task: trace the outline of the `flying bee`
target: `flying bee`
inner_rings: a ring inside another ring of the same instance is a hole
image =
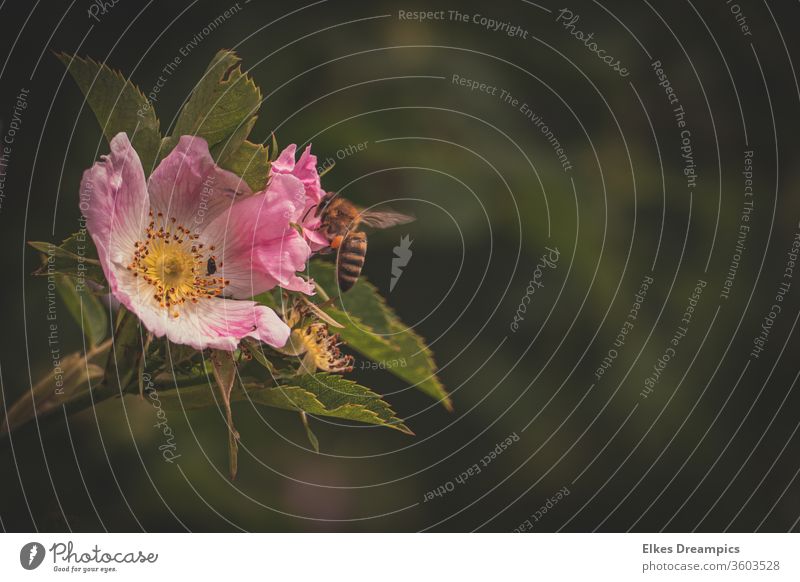
[[[325,196],[317,208],[316,215],[320,217],[320,232],[330,240],[330,248],[337,251],[336,268],[338,286],[341,292],[346,292],[357,282],[364,265],[367,249],[367,234],[359,229],[361,225],[381,229],[412,222],[415,218],[392,210],[376,211],[361,209],[348,200],[337,196],[331,192]]]

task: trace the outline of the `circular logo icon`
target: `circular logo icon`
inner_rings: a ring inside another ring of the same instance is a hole
[[[43,545],[37,542],[30,542],[23,546],[20,552],[20,562],[23,568],[27,570],[32,570],[41,565],[45,557],[45,549]]]

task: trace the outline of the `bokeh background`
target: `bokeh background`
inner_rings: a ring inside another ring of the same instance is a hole
[[[185,52],[154,105],[166,130],[213,55],[222,47],[236,50],[266,97],[253,136],[266,141],[274,130],[280,143],[311,143],[320,160],[336,160],[323,185],[367,206],[386,201],[419,217],[410,225],[371,235],[366,272],[399,314],[432,344],[442,379],[454,398],[453,414],[383,371],[357,370],[352,376],[383,395],[417,435],[313,419],[322,454],[312,453],[296,414],[238,404],[234,412],[242,440],[239,479],[228,481],[225,422],[219,409],[169,416],[181,457],[179,467],[161,460],[153,406],[133,398],[114,400],[43,429],[30,425],[0,441],[0,525],[4,530],[75,531],[509,531],[520,528],[541,531],[787,531],[799,527],[797,336],[800,280],[783,277],[800,218],[798,160],[797,3],[784,2],[569,2],[340,2],[116,2],[0,2],[0,123],[5,136],[19,92],[30,92],[11,150],[0,214],[2,257],[0,363],[3,403],[12,403],[52,368],[47,344],[46,281],[31,276],[39,261],[26,240],[60,240],[77,229],[79,176],[107,147],[97,123],[53,50],[106,60],[148,93],[166,64]],[[697,179],[689,189],[674,111],[651,65],[660,60],[686,115]],[[699,279],[707,282],[685,336],[649,397],[640,394],[678,327]],[[728,299],[720,297],[740,234],[747,150],[753,151],[753,210]],[[608,354],[646,276],[654,277],[636,321],[612,365],[598,381],[594,373]],[[602,62],[557,19],[563,7],[580,17],[574,24],[628,68],[624,78]],[[546,268],[517,332],[509,327],[547,247],[560,252],[556,268]],[[413,238],[413,256],[397,286],[389,292],[392,250],[404,234]],[[783,281],[791,283],[759,358],[749,355]],[[82,349],[81,332],[61,308],[58,339],[65,353]],[[512,434],[519,440],[462,484],[453,481]],[[547,136],[520,110],[523,103],[543,119],[570,162],[566,171]],[[484,27],[476,14],[519,27],[516,37]],[[408,21],[399,12],[444,10],[444,20]],[[494,95],[453,83],[454,75],[498,88]],[[425,502],[426,493],[450,482],[453,490]],[[450,9],[467,15],[467,22],[450,18]],[[502,100],[503,89],[519,102]]]

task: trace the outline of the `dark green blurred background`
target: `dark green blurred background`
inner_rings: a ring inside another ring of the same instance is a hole
[[[443,381],[454,397],[452,415],[383,371],[356,371],[354,378],[383,394],[417,435],[313,420],[323,454],[311,453],[296,414],[241,405],[234,411],[242,438],[239,479],[227,481],[225,421],[217,409],[169,418],[181,456],[180,469],[161,460],[151,404],[132,398],[110,402],[42,431],[30,425],[0,442],[0,518],[3,530],[256,530],[260,531],[511,530],[530,519],[535,531],[796,530],[800,509],[796,324],[800,281],[793,282],[759,358],[748,357],[778,289],[798,225],[798,111],[796,3],[740,2],[752,34],[744,34],[724,0],[705,2],[497,2],[421,3],[323,1],[306,5],[245,0],[207,36],[201,31],[235,3],[122,1],[91,19],[91,3],[0,3],[0,121],[6,133],[19,90],[29,89],[28,105],[13,145],[0,216],[3,255],[1,365],[3,399],[10,404],[51,368],[47,349],[46,282],[29,276],[39,261],[25,240],[59,240],[78,229],[77,195],[81,172],[108,149],[97,123],[52,51],[74,52],[110,63],[148,93],[165,65],[194,43],[154,103],[165,130],[216,51],[235,48],[266,97],[253,137],[264,140],[275,130],[281,144],[311,142],[320,160],[337,159],[323,185],[365,205],[385,201],[418,217],[417,223],[372,235],[366,272],[404,319],[432,343]],[[687,190],[679,128],[650,63],[660,60],[687,114],[698,186]],[[719,298],[735,250],[743,201],[744,150],[754,151],[754,211],[729,299]],[[652,367],[668,347],[698,278],[708,282],[685,337],[650,397],[639,396]],[[646,274],[654,278],[635,326],[610,370],[597,382],[594,373],[612,345]],[[555,19],[564,6],[581,18],[574,24],[631,71],[625,78],[608,68]],[[549,245],[561,253],[556,269],[546,269],[518,331],[509,328],[541,255]],[[413,239],[413,258],[390,294],[391,250],[406,233]],[[543,118],[573,166],[565,172],[546,136],[518,109],[523,102]],[[461,485],[453,481],[514,432],[521,439]],[[63,308],[58,318],[63,351],[81,350],[82,336]],[[511,37],[471,21],[476,13],[521,27],[527,38]],[[399,11],[445,10],[445,20],[418,23],[400,18]],[[495,96],[453,84],[454,75],[499,87]],[[563,487],[570,491],[535,522],[531,516]],[[454,490],[424,503],[426,493],[450,481]],[[516,107],[499,99],[503,88],[520,101]],[[367,146],[353,156],[339,151],[361,142]],[[455,8],[470,17],[467,23],[448,18]]]

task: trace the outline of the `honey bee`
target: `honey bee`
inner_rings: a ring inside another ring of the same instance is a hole
[[[359,229],[361,225],[382,229],[411,222],[416,218],[392,210],[374,211],[361,209],[348,200],[337,196],[331,192],[326,195],[317,208],[316,215],[321,218],[320,232],[328,238],[331,249],[337,251],[336,265],[337,281],[340,291],[345,292],[352,288],[357,281],[363,268],[367,250],[367,234]]]

